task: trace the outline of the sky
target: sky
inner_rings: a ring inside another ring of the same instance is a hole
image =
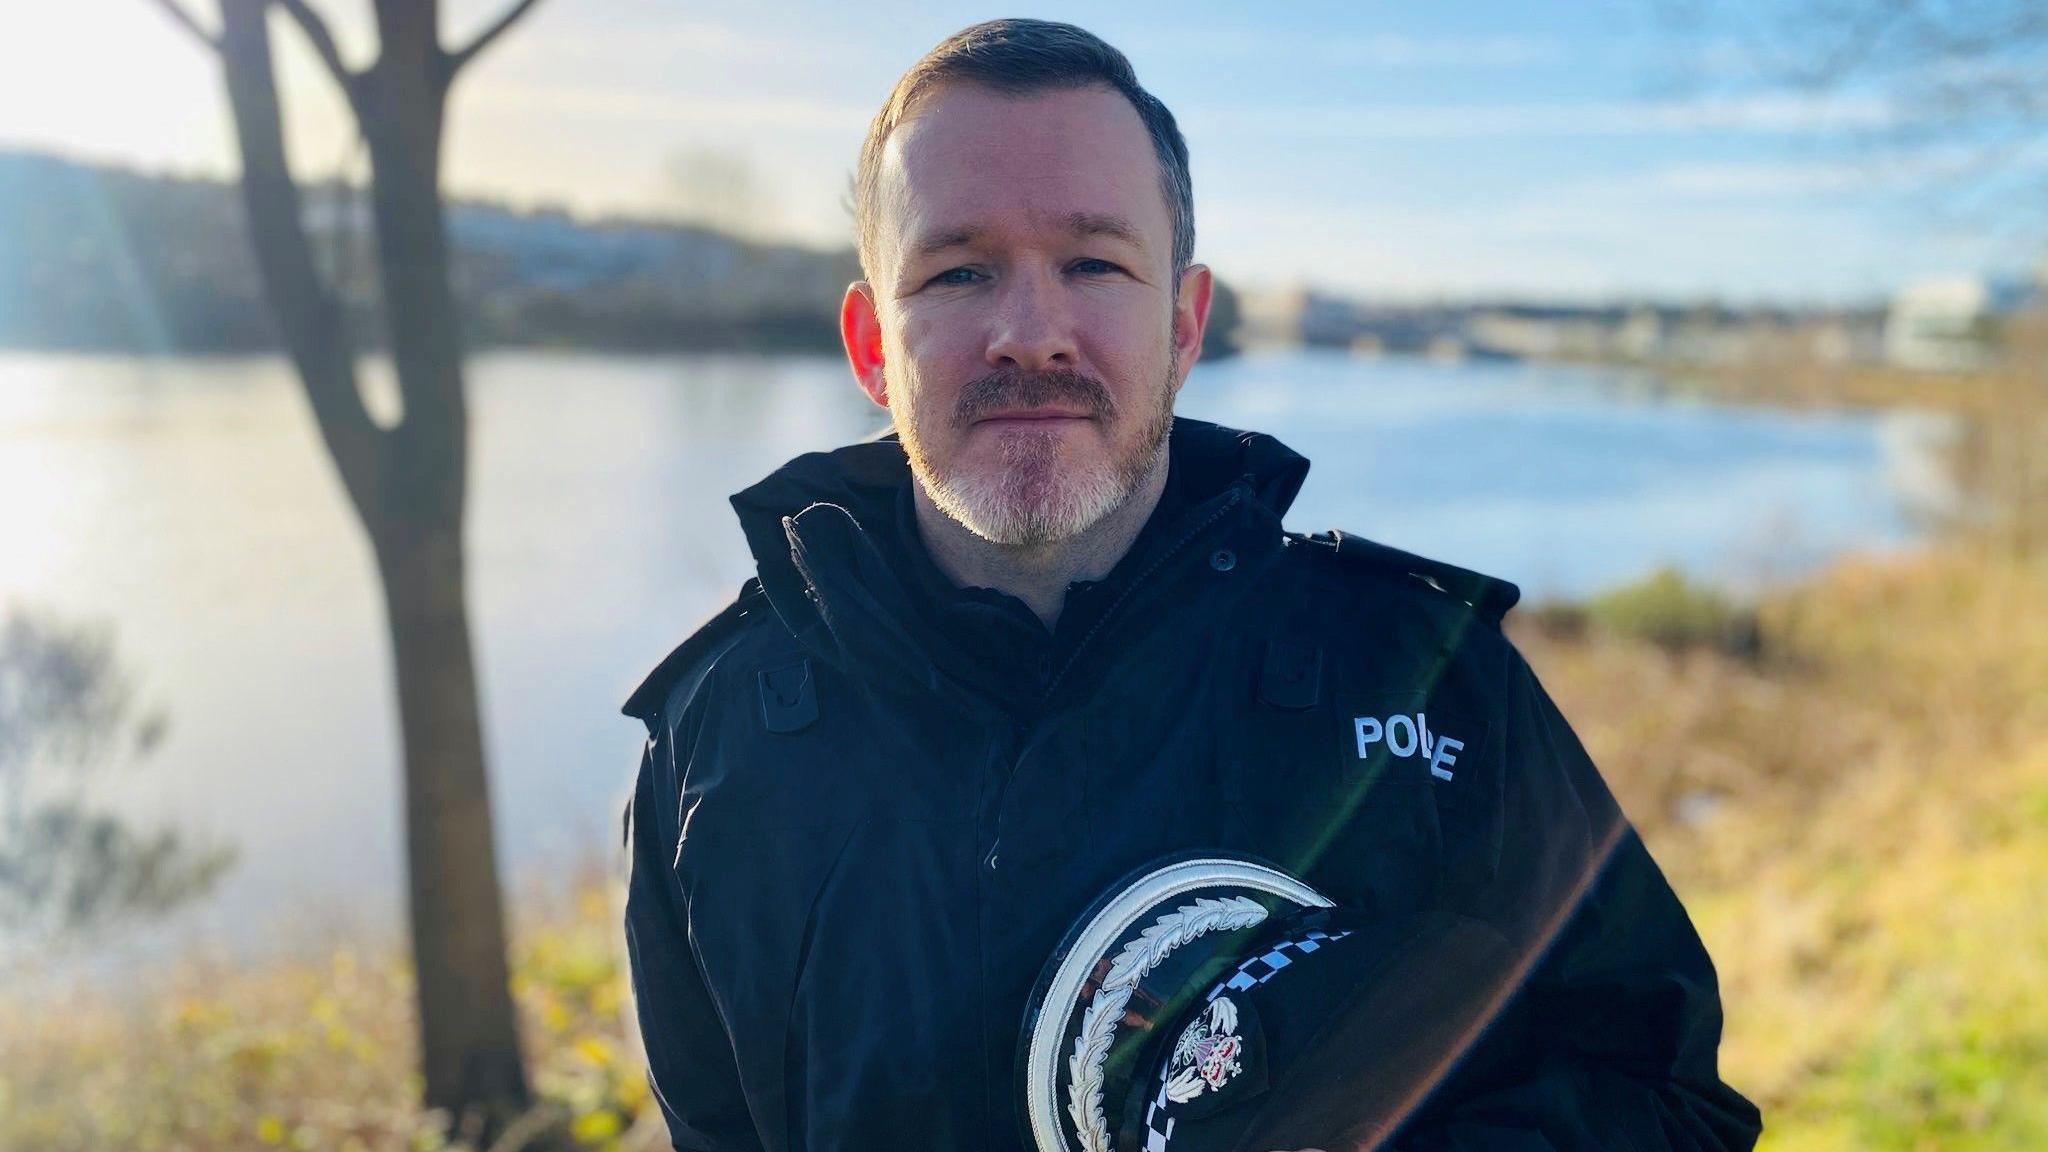
[[[1371,299],[1725,300],[1738,303],[1838,304],[1876,301],[1917,278],[2031,268],[2044,238],[1953,172],[1971,164],[1960,148],[1903,155],[1883,142],[1897,115],[1889,93],[1869,88],[1795,90],[1758,79],[1759,41],[1742,31],[1680,27],[1655,0],[1586,0],[1580,3],[1304,3],[946,4],[547,0],[462,76],[451,100],[444,184],[450,193],[593,214],[670,214],[704,209],[703,170],[751,190],[748,231],[822,246],[850,242],[846,185],[866,124],[902,69],[951,31],[994,15],[1027,15],[1078,22],[1126,52],[1145,85],[1173,109],[1191,146],[1200,258],[1226,280],[1254,290],[1309,285]],[[233,175],[234,145],[216,62],[149,0],[69,0],[18,7],[0,44],[0,144],[189,174]],[[344,106],[295,28],[275,25],[295,168],[308,178],[365,172]],[[376,47],[367,0],[318,0],[352,65],[367,62]],[[443,40],[459,43],[509,0],[447,0]],[[214,0],[187,0],[210,25]]]

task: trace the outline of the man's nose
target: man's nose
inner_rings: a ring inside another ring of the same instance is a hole
[[[999,288],[997,308],[985,355],[992,367],[1014,366],[1026,370],[1075,366],[1077,355],[1070,316],[1060,282],[1052,275],[1037,273],[1011,276]]]

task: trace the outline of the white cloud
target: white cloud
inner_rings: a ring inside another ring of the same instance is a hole
[[[614,22],[571,27],[521,46],[532,57],[545,58],[551,66],[568,68],[594,63],[617,75],[633,74],[648,65],[674,65],[682,60],[709,60],[724,62],[768,62],[779,67],[804,66],[833,60],[841,47],[822,41],[807,40],[785,28],[751,30],[716,21],[682,17],[665,10],[653,14],[624,31]]]
[[[1717,198],[1794,196],[1868,189],[1876,183],[1896,184],[1898,176],[1871,162],[1758,162],[1679,163],[1654,170],[1635,181],[1648,190],[1682,196]]]
[[[1200,131],[1348,137],[1363,139],[1462,139],[1513,136],[1655,136],[1718,133],[1770,135],[1837,132],[1883,128],[1892,124],[1892,111],[1884,101],[1868,96],[1813,96],[1783,94],[1690,101],[1495,104],[1485,105],[1370,105],[1290,107],[1213,105],[1192,107],[1181,119]]]
[[[1556,40],[1504,35],[1469,37],[1428,37],[1391,34],[1302,36],[1268,29],[1234,28],[1224,31],[1206,27],[1168,36],[1147,35],[1144,45],[1147,57],[1173,57],[1204,60],[1261,61],[1288,68],[1309,65],[1391,68],[1446,68],[1509,69],[1556,63],[1566,58],[1562,44]]]
[[[651,125],[684,125],[736,128],[810,129],[835,133],[853,132],[857,141],[875,111],[868,107],[796,96],[739,97],[627,87],[538,84],[480,83],[462,96],[465,109],[492,115],[556,115],[586,120],[641,121]]]
[[[1200,256],[1227,280],[1254,286],[1306,282],[1368,297],[1408,299],[1501,295],[1610,301],[1646,294],[1676,298],[1735,294],[1747,299],[1840,301],[1882,294],[1895,282],[1901,265],[1900,238],[1861,216],[1819,213],[1767,201],[1728,202],[1655,196],[1643,185],[1588,182],[1521,192],[1504,190],[1491,204],[1437,205],[1385,200],[1335,207],[1255,200],[1200,204]]]
[[[1704,162],[1668,164],[1637,177],[1609,183],[1653,193],[1706,198],[1791,197],[1847,193],[1865,199],[1877,194],[1929,191],[1948,184],[1980,180],[1997,173],[2025,177],[2048,169],[2048,148],[2006,153],[1956,143],[1932,146],[1900,145],[1819,159]]]

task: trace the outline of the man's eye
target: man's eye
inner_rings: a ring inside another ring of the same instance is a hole
[[[1097,275],[1113,273],[1123,271],[1119,266],[1109,261],[1095,258],[1086,258],[1075,262],[1070,266],[1073,271],[1086,275]]]
[[[975,277],[979,275],[975,269],[963,266],[945,271],[932,278],[929,283],[941,285],[962,285],[972,283]]]

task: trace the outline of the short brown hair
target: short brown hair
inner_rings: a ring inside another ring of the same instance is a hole
[[[876,244],[875,198],[883,146],[919,98],[947,82],[964,81],[1007,95],[1026,95],[1042,91],[1100,84],[1116,90],[1135,107],[1151,138],[1161,174],[1160,181],[1172,222],[1172,276],[1176,295],[1179,275],[1193,260],[1194,230],[1192,191],[1186,144],[1171,112],[1139,84],[1128,58],[1105,41],[1074,25],[1031,19],[999,19],[962,29],[933,48],[905,72],[872,122],[861,149],[853,196],[859,258],[865,275],[873,275]]]

